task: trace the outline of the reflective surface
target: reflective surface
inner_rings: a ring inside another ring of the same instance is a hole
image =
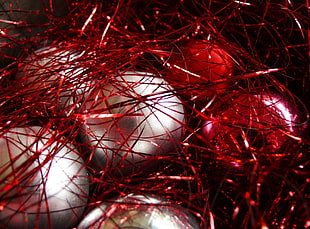
[[[206,101],[207,97],[212,97],[216,94],[219,94],[225,91],[230,85],[226,78],[233,76],[233,59],[224,48],[223,46],[217,45],[215,41],[201,40],[196,40],[190,40],[181,44],[180,47],[176,48],[169,58],[170,70],[163,77],[186,98],[190,98],[197,97],[197,101],[203,103]]]
[[[72,145],[65,142],[64,139],[60,138],[53,131],[37,127],[27,127],[25,128],[17,128],[11,129],[0,138],[1,162],[0,169],[2,186],[0,194],[1,198],[0,224],[5,225],[6,228],[69,228],[75,225],[78,221],[84,210],[87,200],[89,189],[88,178],[88,174],[84,166],[84,162],[76,152]]]
[[[217,149],[233,153],[248,150],[255,152],[274,153],[282,147],[290,138],[297,140],[302,136],[305,126],[307,117],[301,112],[301,108],[296,101],[292,101],[293,98],[287,98],[276,93],[268,92],[264,92],[260,94],[232,94],[231,97],[221,98],[222,99],[212,106],[210,120],[205,121],[202,132],[206,140],[214,144]]]
[[[83,56],[84,52],[78,52],[68,48],[69,44],[61,44],[56,47],[50,47],[48,46],[37,50],[24,59],[17,72],[16,78],[23,91],[28,94],[31,93],[42,93],[43,96],[52,95],[47,102],[43,98],[41,103],[43,107],[38,107],[37,109],[45,110],[46,109],[53,109],[57,103],[56,110],[64,110],[66,114],[70,114],[78,105],[82,98],[83,80],[82,74],[85,69],[80,66],[79,58]]]
[[[114,172],[121,175],[127,175],[138,169],[147,170],[155,160],[151,157],[171,152],[175,152],[178,148],[178,142],[181,140],[183,132],[184,110],[182,103],[174,94],[169,86],[161,78],[157,78],[152,74],[140,72],[127,72],[115,77],[111,77],[109,82],[92,90],[87,99],[84,109],[85,114],[90,115],[85,120],[81,134],[82,141],[89,144],[88,150],[94,153],[92,162],[94,166],[99,169],[110,169]],[[111,115],[112,117],[103,115]]]
[[[198,229],[199,227],[194,217],[181,207],[168,201],[155,196],[130,194],[129,196],[122,197],[94,209],[85,217],[79,225],[77,229],[85,229],[89,228],[100,229],[133,228],[148,229]]]

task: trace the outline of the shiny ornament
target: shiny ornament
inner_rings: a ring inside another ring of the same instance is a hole
[[[185,209],[167,200],[155,196],[130,194],[124,197],[119,198],[115,200],[101,205],[90,212],[81,222],[78,227],[78,229],[84,229],[88,228],[101,229],[128,228],[155,229],[159,229],[163,228],[170,229],[198,229],[199,226],[195,218]]]
[[[82,214],[87,201],[89,187],[88,174],[83,161],[72,145],[66,142],[52,131],[39,127],[26,127],[24,128],[14,128],[9,130],[1,136],[0,141],[1,159],[0,170],[1,178],[0,203],[1,207],[0,214],[0,224],[6,228],[12,228],[16,229],[21,228],[70,228],[76,225]]]
[[[244,94],[239,92],[230,94],[230,96],[223,97],[210,108],[210,120],[205,121],[202,132],[207,142],[211,142],[215,145],[217,149],[226,151],[231,154],[245,150],[267,154],[278,153],[274,155],[281,155],[277,151],[290,139],[300,140],[304,130],[306,121],[305,112],[302,112],[302,107],[298,105],[297,101],[293,101],[293,98],[288,98],[274,92],[265,91],[260,93]]]
[[[127,175],[139,169],[148,170],[156,160],[155,156],[177,151],[179,146],[179,142],[182,138],[184,121],[184,109],[182,103],[174,93],[171,87],[162,79],[152,74],[143,72],[126,72],[117,76],[107,79],[107,82],[94,88],[88,96],[84,108],[85,118],[81,133],[81,140],[88,145],[88,149],[92,158],[92,163],[96,169],[108,169],[120,175]]]
[[[196,96],[211,97],[216,94],[224,92],[229,85],[227,78],[232,76],[233,72],[233,59],[223,47],[206,40],[191,40],[179,46],[169,57],[168,61],[171,71],[167,72],[164,76],[166,80],[179,90],[181,94],[186,97],[192,97]],[[201,87],[207,88],[202,94]],[[200,98],[200,100],[205,100],[205,98]]]
[[[67,114],[71,113],[78,104],[81,99],[83,84],[83,80],[82,73],[86,70],[81,67],[81,63],[77,60],[83,56],[84,52],[78,52],[71,49],[67,49],[65,45],[56,47],[51,47],[47,46],[36,51],[24,59],[20,66],[16,75],[19,85],[27,94],[32,93],[38,94],[42,93],[42,96],[53,94],[51,101],[51,96],[48,96],[48,101],[44,101],[43,106],[45,108],[53,109],[56,106],[58,110],[63,109],[67,112]]]

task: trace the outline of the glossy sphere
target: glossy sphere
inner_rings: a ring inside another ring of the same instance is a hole
[[[171,71],[164,75],[165,79],[169,82],[176,88],[185,88],[185,90],[180,92],[186,97],[199,96],[202,94],[201,85],[204,84],[203,88],[207,88],[207,92],[203,92],[205,96],[211,96],[218,93],[222,93],[230,84],[225,80],[232,75],[233,71],[232,63],[232,59],[228,53],[222,47],[207,40],[191,40],[181,46],[173,53],[169,59],[169,62],[171,66]]]
[[[119,175],[126,175],[130,174],[138,169],[147,170],[155,160],[152,156],[161,155],[170,152],[176,152],[183,134],[184,112],[183,106],[180,100],[174,94],[171,87],[163,80],[151,74],[142,72],[126,72],[110,79],[103,85],[96,88],[89,94],[87,103],[85,103],[84,112],[89,115],[84,121],[83,129],[81,133],[81,138],[83,142],[88,144],[88,150],[94,153],[92,162],[95,168],[102,169],[109,169]],[[96,115],[117,115],[114,117],[90,117]]]
[[[166,200],[164,200],[158,197],[147,195],[139,195],[132,194],[119,198],[106,204],[103,204],[90,212],[82,221],[79,225],[77,229],[84,229],[88,228],[101,229],[128,228],[158,229],[164,228],[171,229],[198,229],[199,227],[197,222],[194,217],[181,207]]]
[[[30,55],[20,64],[16,78],[18,81],[18,85],[20,85],[26,94],[33,93],[35,96],[41,93],[41,102],[37,104],[43,104],[43,109],[52,109],[56,106],[59,111],[65,109],[67,113],[71,113],[81,98],[83,83],[80,82],[83,80],[82,74],[85,69],[80,67],[81,63],[77,61],[83,54],[76,51],[68,49],[64,46],[59,45],[59,47],[45,47],[36,51]],[[45,101],[44,97],[45,95],[49,95]],[[40,107],[36,108],[40,110]]]
[[[250,150],[253,152],[259,152],[269,154],[276,153],[290,138],[298,140],[303,133],[305,127],[303,123],[306,119],[300,109],[301,107],[291,99],[286,98],[276,93],[268,92],[263,92],[259,94],[244,94],[240,93],[232,94],[228,97],[223,97],[221,102],[215,103],[211,110],[214,110],[211,114],[211,120],[205,121],[202,132],[206,140],[215,144],[217,149],[226,151],[230,154],[241,152],[244,150]]]
[[[0,197],[1,208],[0,215],[0,224],[6,228],[30,228],[70,228],[76,225],[84,210],[87,200],[89,187],[88,180],[88,175],[83,161],[72,146],[61,139],[53,131],[37,127],[27,127],[23,128],[15,128],[11,129],[1,136],[0,141],[1,158],[0,171],[1,186]]]

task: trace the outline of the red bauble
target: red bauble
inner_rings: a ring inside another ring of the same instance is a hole
[[[202,131],[203,135],[208,142],[212,142],[218,150],[226,152],[231,155],[235,153],[239,153],[248,150],[255,153],[260,153],[278,155],[284,156],[280,150],[289,139],[300,140],[305,128],[304,121],[306,120],[297,103],[291,97],[287,97],[274,93],[268,92],[264,92],[252,94],[237,92],[239,93],[233,93],[214,104],[210,120],[205,121]]]
[[[227,78],[233,74],[233,70],[232,57],[226,52],[224,48],[207,40],[192,40],[187,42],[174,51],[170,57],[168,62],[170,66],[170,71],[163,77],[177,89],[180,89],[181,94],[186,97],[191,97],[198,96],[209,97],[215,94],[223,92],[229,85]],[[207,88],[202,94],[201,92],[201,87]]]

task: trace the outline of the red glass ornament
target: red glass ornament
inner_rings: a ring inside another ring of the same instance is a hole
[[[205,121],[202,131],[203,135],[208,142],[212,142],[218,150],[222,150],[230,154],[241,152],[245,150],[250,150],[254,152],[260,152],[266,154],[275,153],[287,142],[289,138],[300,140],[304,130],[306,118],[296,102],[289,98],[279,94],[265,91],[265,92],[253,94],[242,93],[238,92],[226,97],[215,103],[211,109],[210,120]]]
[[[181,94],[187,97],[201,96],[201,85],[206,89],[202,95],[210,97],[215,94],[223,92],[229,85],[226,78],[232,76],[233,72],[233,67],[232,58],[224,48],[207,40],[190,40],[176,49],[174,51],[169,58],[168,62],[172,70],[163,76],[169,82],[177,89],[184,88],[184,91],[181,90]]]

